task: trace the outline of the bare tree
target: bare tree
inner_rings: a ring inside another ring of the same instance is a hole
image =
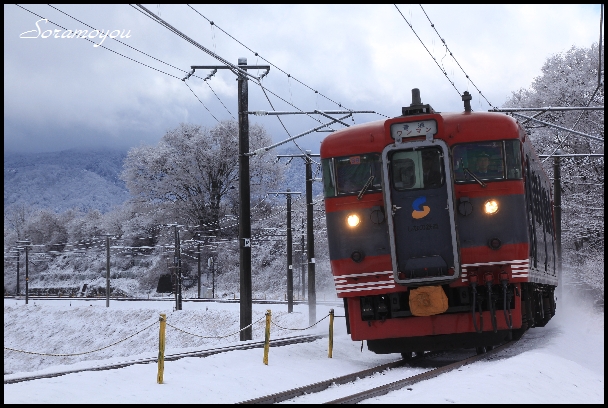
[[[5,208],[4,213],[4,220],[5,226],[7,226],[15,232],[17,239],[24,239],[24,228],[27,220],[32,212],[32,209],[27,205],[23,203],[17,203]]]
[[[133,197],[133,201],[165,208],[168,213],[172,212],[182,222],[216,228],[224,215],[237,213],[235,197],[238,197],[238,123],[234,121],[223,121],[211,129],[191,124],[182,124],[175,129],[168,131],[156,146],[144,146],[131,149],[128,154],[121,177],[126,183]],[[274,188],[282,179],[282,168],[275,166],[270,153],[252,156],[250,163],[252,200],[254,203],[262,199],[268,190]],[[250,128],[250,146],[251,150],[271,144],[271,140],[264,128],[253,124]]]

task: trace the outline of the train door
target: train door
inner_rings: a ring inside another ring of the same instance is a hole
[[[453,188],[448,146],[441,140],[430,138],[424,141],[398,142],[385,148],[383,152],[383,169],[385,201],[387,205],[391,251],[395,280],[401,283],[412,284],[451,280],[459,275],[459,260],[454,217]]]

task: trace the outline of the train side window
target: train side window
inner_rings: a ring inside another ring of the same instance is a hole
[[[505,146],[505,154],[507,173],[507,179],[522,179],[522,173],[520,145],[520,140],[507,140],[504,142]]]
[[[335,181],[334,171],[333,158],[327,159],[322,159],[322,173],[323,185],[324,197],[332,197],[336,196]]]

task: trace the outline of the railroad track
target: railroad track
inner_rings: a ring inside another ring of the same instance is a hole
[[[362,371],[300,387],[282,392],[240,402],[240,404],[261,404],[276,403],[299,397],[306,394],[317,393],[323,391],[333,385],[339,385],[348,383],[363,378],[368,377],[376,373],[395,368],[441,354],[443,352],[431,352],[424,355],[416,357],[408,361],[401,360],[386,364]],[[510,346],[514,342],[508,342],[483,354],[477,355],[449,364],[409,377],[351,395],[326,402],[326,404],[353,404],[369,398],[380,396],[399,389],[425,380],[430,379],[458,368],[486,358],[491,355]]]
[[[56,377],[68,374],[89,371],[101,371],[122,368],[137,364],[142,364],[155,363],[159,360],[155,357],[127,361],[119,363],[93,367],[39,375],[26,376],[4,380],[4,384],[10,384],[38,379]],[[244,350],[264,347],[264,341],[253,341],[245,344],[209,349],[180,353],[166,354],[164,360],[167,361],[174,361],[182,358],[191,357],[205,357],[216,354],[238,350]],[[324,335],[300,335],[270,340],[270,347],[278,347],[293,344],[311,342],[327,336]]]

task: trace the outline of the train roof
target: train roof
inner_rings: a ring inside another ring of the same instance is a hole
[[[473,141],[474,132],[480,136],[476,140],[498,140],[506,138],[511,138],[519,133],[520,127],[515,119],[503,113],[493,112],[447,112],[445,113],[437,113],[406,116],[398,116],[393,118],[365,123],[348,127],[335,132],[329,135],[322,141],[320,151],[321,157],[330,157],[336,155],[336,148],[344,155],[356,154],[365,151],[381,151],[387,143],[391,142],[390,136],[386,134],[385,127],[387,121],[391,122],[402,119],[409,122],[428,119],[436,119],[441,133],[445,136],[454,136],[452,142],[457,143],[465,140],[461,137],[468,135],[468,141]],[[491,129],[491,133],[486,131]]]

